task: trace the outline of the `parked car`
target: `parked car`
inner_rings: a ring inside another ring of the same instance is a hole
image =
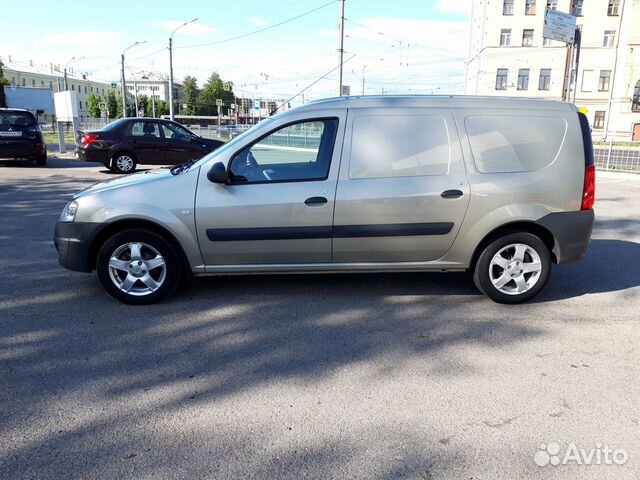
[[[40,127],[35,116],[29,111],[24,109],[6,108],[0,108],[0,158],[7,159],[20,159],[34,160],[38,166],[42,166],[46,165],[47,155],[47,151]]]
[[[202,138],[176,122],[162,119],[136,117],[117,120],[96,131],[87,131],[82,134],[76,153],[81,160],[103,163],[106,167],[117,173],[132,173],[138,164],[171,165],[199,159],[224,144],[222,141]]]
[[[544,288],[553,265],[579,260],[587,251],[594,221],[595,170],[588,121],[572,104],[539,100],[462,97],[389,97],[333,98],[304,105],[269,118],[199,161],[169,170],[160,169],[100,184],[75,195],[63,211],[54,233],[60,263],[68,269],[88,272],[95,269],[106,291],[123,302],[137,304],[157,302],[173,292],[182,277],[237,273],[308,272],[471,271],[477,288],[496,302],[515,303],[530,300]]]

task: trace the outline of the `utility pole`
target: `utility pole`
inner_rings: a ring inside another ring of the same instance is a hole
[[[138,82],[134,81],[134,89],[135,109],[135,116],[138,117],[139,115],[138,98],[138,94],[137,83]]]
[[[343,74],[344,35],[344,16],[345,0],[340,0],[340,20],[339,24],[340,32],[339,47],[338,51],[339,57],[339,62],[338,85],[338,96],[342,96]]]
[[[77,58],[74,56],[65,64],[64,71],[64,87],[65,91],[68,90],[68,86],[67,69],[72,63],[76,62],[85,58],[84,56]]]
[[[365,65],[363,66],[362,81],[362,94],[364,97],[365,93],[365,71],[367,66]]]
[[[573,101],[572,103],[576,104],[576,97],[578,86],[579,65],[581,44],[581,28],[577,27],[575,30],[574,44],[575,48],[575,83],[573,93]]]
[[[126,99],[126,91],[125,68],[125,52],[130,49],[138,45],[146,43],[146,40],[142,41],[137,41],[129,46],[122,52],[121,57],[121,75],[122,97],[122,103],[123,107],[122,110],[123,118],[127,118]]]
[[[198,20],[197,16],[196,18],[184,23],[173,30],[170,36],[169,41],[169,94],[170,118],[172,121],[175,120],[174,111],[174,97],[173,99],[174,91],[173,73],[172,50],[172,38],[176,31],[185,26]]]

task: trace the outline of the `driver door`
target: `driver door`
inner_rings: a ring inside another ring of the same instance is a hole
[[[208,147],[197,141],[195,137],[186,129],[176,124],[162,122],[161,125],[163,135],[166,140],[165,162],[171,165],[182,163],[192,159],[200,159],[203,155],[209,151]]]
[[[208,182],[205,170],[200,175],[196,201],[196,226],[201,249],[207,271],[215,271],[217,267],[227,265],[277,265],[331,262],[331,239],[334,202],[341,149],[334,146],[342,144],[346,111],[338,110],[316,118],[302,118],[296,121],[276,122],[271,130],[230,155],[227,166],[230,179],[227,185]],[[203,168],[210,168],[211,162]]]

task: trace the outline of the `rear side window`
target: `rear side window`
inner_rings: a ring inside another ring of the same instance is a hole
[[[469,140],[476,168],[483,173],[493,173],[526,172],[540,170],[550,165],[556,158],[562,145],[567,129],[567,123],[563,118],[551,117],[498,116],[485,115],[481,116],[470,116],[465,119],[465,126]]]
[[[349,177],[354,179],[434,175],[448,174],[450,159],[450,143],[446,123],[443,117],[435,115],[400,116],[387,115],[385,116],[359,116],[354,119],[352,132]]]
[[[30,112],[14,111],[0,111],[0,127],[8,128],[17,127],[30,127],[36,125],[36,121],[34,116]]]

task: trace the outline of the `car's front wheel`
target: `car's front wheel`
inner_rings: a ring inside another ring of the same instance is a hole
[[[540,238],[526,231],[508,234],[489,243],[483,250],[477,260],[474,271],[474,282],[479,290],[493,300],[499,303],[513,304],[528,301],[539,293],[544,287],[549,277],[551,266],[551,260],[548,248]]]
[[[104,243],[98,253],[96,261],[96,268],[99,279],[107,292],[117,299],[125,303],[141,305],[155,303],[162,300],[173,293],[179,282],[181,269],[179,257],[170,243],[163,237],[152,231],[137,229],[129,229],[115,234]]]
[[[112,165],[111,169],[116,173],[122,174],[126,174],[134,172],[137,164],[135,157],[131,154],[127,152],[123,152],[115,154],[112,160]]]

